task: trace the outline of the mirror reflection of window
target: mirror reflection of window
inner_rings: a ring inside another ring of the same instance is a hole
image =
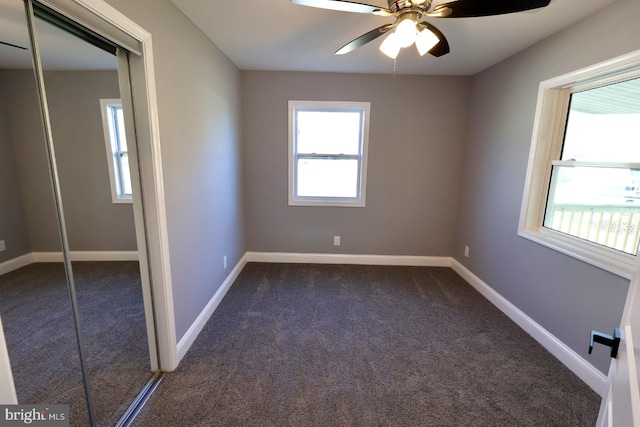
[[[112,199],[114,203],[124,203],[132,201],[132,188],[129,164],[128,152],[124,122],[124,117],[122,109],[122,105],[119,99],[101,99],[100,101],[107,156],[110,183],[112,195]]]

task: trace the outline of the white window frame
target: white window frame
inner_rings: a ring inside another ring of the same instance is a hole
[[[306,101],[290,100],[288,106],[288,205],[293,206],[323,206],[346,207],[366,207],[366,185],[369,131],[370,102]],[[296,147],[296,111],[351,111],[360,112],[362,116],[360,149],[358,155],[327,155],[319,154],[313,156],[317,158],[328,157],[358,159],[359,167],[357,190],[357,196],[353,198],[331,197],[314,197],[298,196],[296,188],[297,176],[297,161],[300,157]]]
[[[122,190],[122,169],[120,165],[123,151],[120,151],[116,137],[117,131],[112,113],[112,107],[122,107],[122,103],[120,99],[100,99],[100,105],[106,151],[111,193],[113,203],[132,203],[132,194],[125,194]]]
[[[541,82],[539,89],[533,133],[518,230],[520,236],[625,278],[631,278],[637,270],[640,257],[632,255],[544,227],[544,217],[551,178],[552,165],[558,163],[561,153],[571,93],[594,88],[621,81],[640,77],[640,50],[583,69]]]

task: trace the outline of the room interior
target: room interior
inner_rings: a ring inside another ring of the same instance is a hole
[[[297,47],[301,37],[314,37],[311,29],[331,35],[308,47],[311,53],[321,50],[327,55],[321,66],[299,56],[289,70],[272,63],[257,68],[229,46],[233,21],[220,16],[211,27],[201,23],[224,10],[199,15],[185,2],[131,2],[112,0],[106,2],[152,34],[166,215],[168,259],[173,298],[174,346],[179,360],[186,352],[246,262],[409,262],[452,267],[468,281],[504,299],[502,309],[524,328],[598,393],[602,394],[610,362],[607,349],[596,347],[590,356],[587,352],[589,329],[610,330],[620,324],[630,280],[519,237],[517,233],[538,90],[543,80],[638,50],[640,8],[634,1],[590,2],[571,22],[566,21],[498,57],[484,56],[484,64],[448,75],[443,67],[459,65],[456,58],[436,62],[401,53],[394,76],[392,63],[371,46],[360,48],[377,68],[357,69],[353,59],[333,59],[333,49],[350,40],[343,28],[353,25],[355,36],[375,27],[372,20],[361,20],[346,14],[299,12],[298,32],[262,52],[277,62],[274,46]],[[373,104],[367,207],[362,210],[288,207],[286,201],[286,102],[291,99],[370,100]],[[438,23],[453,48],[464,48],[463,23]],[[319,19],[328,17],[341,30],[327,31]],[[333,247],[333,235],[342,235],[342,246]],[[563,8],[568,2],[556,0],[548,8]],[[484,25],[502,27],[502,22],[491,18]],[[506,29],[513,38],[521,36],[517,29]],[[284,1],[279,10],[296,7]],[[535,12],[527,13],[520,20],[533,19]],[[273,11],[256,9],[268,16]]]

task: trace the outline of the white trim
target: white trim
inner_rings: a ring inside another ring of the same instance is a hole
[[[37,0],[46,6],[68,18],[75,22],[79,23],[98,35],[125,49],[130,51],[137,56],[141,56],[141,42],[135,35],[131,33],[131,29],[125,25],[118,25],[119,19],[110,20],[98,12],[103,11],[109,12],[110,6],[103,0]],[[93,8],[88,3],[94,3]],[[105,3],[99,6],[98,2]],[[94,19],[97,17],[103,19]]]
[[[125,132],[126,138],[129,142],[128,155],[131,190],[137,246],[139,257],[139,267],[147,334],[150,359],[150,368],[152,372],[159,371],[159,366],[158,339],[157,340],[154,315],[152,285],[151,281],[147,245],[147,237],[144,216],[144,209],[142,196],[142,185],[140,177],[139,145],[135,130],[136,126],[131,88],[131,76],[129,64],[129,54],[122,49],[118,49],[116,53],[118,65],[118,78],[120,89],[122,111],[125,124]]]
[[[62,252],[32,252],[0,263],[0,275],[2,275],[34,263],[57,262],[63,262],[64,260]],[[138,261],[138,251],[70,251],[71,261]]]
[[[382,265],[415,266],[450,267],[452,258],[448,257],[402,256],[332,254],[277,253],[264,252],[247,252],[240,260],[177,344],[177,350],[178,360],[182,360],[211,316],[222,300],[248,261],[249,262],[294,263],[341,264]]]
[[[70,255],[71,261],[138,261],[138,251],[70,251]],[[63,262],[63,256],[62,252],[33,252],[31,255],[33,256],[34,262]]]
[[[612,391],[611,382],[609,382],[606,395],[601,402],[598,418],[596,423],[596,427],[614,427],[613,420],[612,409]]]
[[[142,64],[131,57],[130,62],[130,70],[132,74],[139,74],[139,80],[143,80],[144,84],[137,88],[134,81],[134,108],[137,108],[136,126],[141,162],[147,165],[147,173],[141,170],[145,203],[145,219],[147,228],[149,263],[154,297],[155,315],[161,371],[172,371],[178,364],[172,284],[162,164],[157,96],[152,39],[152,35],[129,18],[102,0],[74,0],[74,2],[91,12],[97,17],[101,19],[139,41],[142,46]]]
[[[452,258],[448,257],[412,256],[380,255],[329,254],[315,253],[288,253],[266,252],[246,252],[247,262],[288,263],[342,264],[377,265],[418,266],[445,267],[450,267]]]
[[[543,227],[539,227],[536,229],[523,229],[518,232],[519,236],[555,250],[569,256],[627,279],[631,279],[637,269],[637,261],[636,256],[617,251],[589,242],[585,240],[550,229]]]
[[[355,207],[366,207],[366,188],[370,118],[371,102],[330,101],[316,101],[288,100],[288,206]],[[346,110],[361,113],[361,139],[360,152],[357,157],[360,165],[358,180],[357,196],[353,198],[329,197],[312,197],[298,196],[296,187],[297,165],[297,135],[294,135],[294,127],[297,131],[296,114],[299,108],[303,110],[316,111],[333,111]]]
[[[184,335],[177,344],[176,349],[177,364],[185,355],[248,261],[249,262],[343,264],[417,266],[450,267],[487,299],[530,335],[595,391],[603,397],[607,386],[607,377],[587,361],[484,282],[458,261],[449,257],[405,256],[333,254],[254,252],[247,252],[240,260]],[[13,270],[7,268],[16,269],[35,262],[62,262],[62,254],[50,252],[33,252],[0,264],[0,275]],[[102,261],[129,260],[137,252],[72,252],[71,256],[73,261]]]
[[[362,255],[340,254],[286,253],[268,252],[247,252],[238,263],[185,334],[177,345],[179,360],[183,358],[247,262],[291,263],[342,264],[416,266],[450,267],[464,279],[484,297],[492,303],[532,337],[597,393],[603,397],[607,387],[607,377],[587,361],[484,282],[458,261],[449,257]]]
[[[557,77],[549,79],[544,82],[549,87],[564,87],[575,86],[575,82],[578,81],[588,85],[587,87],[593,87],[593,80],[601,80],[600,76],[594,76],[594,74],[601,75],[622,73],[634,69],[640,59],[640,50],[636,50],[628,53],[581,69],[576,71],[567,73]],[[584,90],[584,86],[579,89]]]
[[[0,276],[5,274],[16,270],[33,263],[34,262],[33,257],[33,253],[28,253],[21,256],[8,260],[4,262],[0,263]]]
[[[5,340],[2,323],[0,318],[0,404],[18,404],[17,396],[13,379],[12,374],[8,351]]]
[[[151,182],[147,184],[152,188],[155,199],[155,204],[145,205],[147,216],[153,211],[156,235],[154,240],[148,240],[148,246],[150,257],[150,268],[152,276],[152,287],[155,282],[154,290],[155,314],[161,370],[170,372],[178,366],[179,360],[177,353],[177,340],[175,326],[175,313],[174,308],[168,232],[162,163],[155,73],[151,35],[141,28],[133,24],[137,28],[144,33],[144,37],[140,37],[143,47],[144,73],[147,84],[146,91],[150,137],[151,163]],[[150,232],[148,217],[147,219],[147,233]],[[131,34],[138,37],[134,30]],[[150,191],[144,191],[148,195]]]
[[[456,260],[452,259],[451,267],[473,287],[525,331],[596,392],[603,397],[607,387],[607,376],[597,369],[573,350],[514,305]]]
[[[116,126],[109,114],[109,109],[114,106],[120,106],[122,109],[122,102],[120,98],[103,98],[99,100],[103,129],[103,133],[105,144],[106,156],[112,200],[113,204],[124,203],[133,203],[133,199],[132,195],[119,194],[122,184],[119,180],[120,174],[116,174],[116,164],[118,161],[116,157],[117,146],[114,135],[114,127]]]
[[[594,87],[619,80],[640,76],[640,49],[628,54],[550,79],[540,82],[526,177],[518,227],[518,235],[525,238],[625,278],[630,279],[639,266],[637,257],[582,239],[543,227],[544,216],[550,184],[552,162],[558,159],[563,143],[569,99],[572,92]]]
[[[632,324],[627,324],[624,328],[624,334],[623,338],[626,345],[626,349],[628,369],[628,376],[630,380],[629,384],[630,390],[630,395],[632,418],[637,422],[640,418],[640,408],[639,404],[640,400],[640,393],[638,381],[633,379],[640,378],[638,375],[638,368],[636,364],[636,357],[632,356],[638,351],[634,349],[638,342],[634,340],[632,332]]]
[[[197,337],[224,297],[246,264],[247,262],[247,253],[240,260],[224,281],[187,331],[177,344],[177,351],[178,359],[181,360],[195,341]]]

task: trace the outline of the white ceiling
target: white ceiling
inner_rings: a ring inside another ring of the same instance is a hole
[[[337,56],[333,53],[347,43],[361,35],[384,24],[394,22],[394,18],[314,8],[291,4],[289,0],[244,0],[240,2],[231,0],[204,1],[184,0],[171,0],[193,22],[242,70],[280,70],[377,73],[392,73],[393,61],[377,50],[385,35],[349,54]],[[420,57],[413,46],[403,50],[397,58],[397,73],[402,74],[470,75],[477,73],[562,29],[611,4],[615,0],[554,0],[549,6],[538,10],[499,16],[472,18],[432,18],[426,19],[441,30],[449,41],[451,53],[439,58],[428,55]],[[357,0],[359,2],[387,8],[386,0]],[[445,2],[445,0],[434,0],[433,5]]]
[[[335,51],[358,36],[387,23],[393,22],[393,18],[313,8],[291,4],[289,0],[243,0],[240,7],[235,0],[171,0],[242,70],[285,70],[339,72],[388,73],[393,71],[393,61],[379,52],[378,48],[384,36],[346,55],[336,56]],[[397,73],[403,74],[472,75],[496,63],[610,4],[616,0],[554,0],[548,7],[534,11],[491,17],[447,19],[429,18],[429,22],[439,28],[447,36],[452,52],[438,59],[428,54],[421,58],[413,47],[402,50],[397,61]],[[40,20],[37,27],[43,65],[49,70],[115,69],[116,63],[113,56]],[[0,0],[0,40],[28,48],[29,42],[22,0]],[[27,69],[32,67],[30,51],[0,45],[0,68]],[[386,0],[358,0],[364,3],[386,7]],[[446,0],[434,0],[434,5],[442,3]]]

